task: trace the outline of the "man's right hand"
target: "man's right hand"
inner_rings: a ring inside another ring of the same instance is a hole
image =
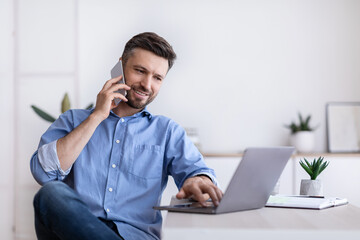
[[[102,120],[106,119],[109,115],[111,110],[117,106],[114,102],[114,99],[117,98],[121,99],[121,100],[126,102],[128,101],[126,97],[116,91],[122,89],[128,90],[132,89],[128,86],[124,84],[120,84],[116,83],[118,82],[122,79],[122,75],[118,77],[114,78],[107,81],[104,85],[101,91],[98,93],[96,103],[95,109],[93,113],[94,115],[99,116]]]
[[[125,97],[119,93],[114,92],[120,89],[130,90],[130,87],[124,84],[116,84],[122,78],[121,76],[107,81],[99,93],[97,97],[96,106],[94,112],[78,126],[69,133],[65,137],[58,139],[56,146],[57,148],[57,153],[59,160],[61,168],[65,171],[70,168],[77,158],[93,134],[98,125],[109,116],[110,111],[117,106],[113,101],[115,98],[119,98],[124,101],[128,101]]]

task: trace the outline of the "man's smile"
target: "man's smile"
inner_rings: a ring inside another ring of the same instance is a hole
[[[135,88],[132,87],[132,90],[134,94],[133,94],[135,98],[139,100],[140,99],[144,100],[145,99],[151,97],[152,94],[151,91],[147,91],[143,89]]]
[[[142,96],[149,96],[149,94],[138,90],[134,90],[135,93]]]

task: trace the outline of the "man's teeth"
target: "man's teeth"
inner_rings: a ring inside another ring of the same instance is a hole
[[[136,91],[135,90],[136,93],[143,96],[147,96],[148,95],[142,92]]]

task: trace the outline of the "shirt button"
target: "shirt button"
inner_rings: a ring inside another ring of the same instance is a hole
[[[110,193],[111,192],[114,190],[111,188],[108,189]]]
[[[116,165],[114,164],[112,164],[112,168],[116,168]]]
[[[120,140],[116,140],[116,143],[120,143]]]
[[[121,120],[122,123],[125,121],[122,117]]]
[[[111,211],[107,208],[106,211],[109,212]]]

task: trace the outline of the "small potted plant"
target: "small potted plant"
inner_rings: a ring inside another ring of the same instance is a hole
[[[289,125],[284,126],[288,128],[291,130],[291,144],[300,152],[311,152],[314,150],[315,140],[314,131],[313,133],[314,128],[310,127],[309,123],[311,118],[311,114],[305,118],[304,119],[300,113],[298,115],[299,120],[299,124],[293,122]]]
[[[316,157],[311,163],[304,158],[304,161],[300,160],[299,164],[300,164],[303,169],[309,174],[310,178],[311,179],[302,179],[301,182],[300,191],[300,195],[318,196],[322,196],[323,194],[323,188],[321,180],[317,179],[319,175],[329,164],[327,161],[323,162],[324,158],[320,156],[317,160]]]

